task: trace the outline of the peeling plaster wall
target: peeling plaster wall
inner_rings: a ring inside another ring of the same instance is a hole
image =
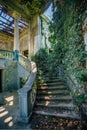
[[[15,89],[19,89],[20,87],[20,78],[24,79],[25,81],[29,78],[30,74],[30,72],[29,72],[20,64],[16,61],[6,60],[0,60],[0,70],[2,70],[2,91],[7,91]]]
[[[7,50],[13,50],[13,44],[14,38],[5,34],[0,33],[0,49]]]
[[[31,36],[31,40],[30,44],[31,42],[30,46],[31,50],[31,55],[35,54],[40,48],[41,42],[41,34],[40,36],[41,32],[41,29],[40,31],[41,27],[41,24],[39,18],[39,16],[35,16],[32,20],[30,26],[31,24],[30,28]]]
[[[18,87],[18,79],[17,81],[18,77],[17,66],[17,62],[16,61],[4,60],[0,60],[0,68],[2,71],[2,90],[5,91],[15,89],[19,88]]]
[[[24,54],[24,51],[27,50],[28,50],[28,57],[29,57],[35,54],[41,47],[41,25],[40,21],[39,16],[35,16],[31,21],[30,20],[29,27],[21,33],[20,38],[20,46],[19,44],[20,48],[19,46],[20,50],[20,53]]]
[[[19,42],[20,53],[24,55],[24,51],[28,50],[28,55],[29,53],[29,29],[27,29],[23,31],[20,36],[20,44]]]

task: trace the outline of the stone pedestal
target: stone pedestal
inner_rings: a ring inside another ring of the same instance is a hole
[[[28,93],[26,92],[20,92],[19,90],[18,94],[19,92],[19,101],[20,111],[19,115],[20,114],[19,120],[24,123],[28,123],[30,115],[31,110],[29,110],[31,105],[29,105],[30,103],[31,102],[27,99],[30,99]]]

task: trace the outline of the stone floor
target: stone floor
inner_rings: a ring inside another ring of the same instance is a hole
[[[31,130],[30,128],[30,124],[24,124],[20,122],[18,118],[19,114],[19,102],[18,104],[19,100],[17,91],[12,91],[10,92],[6,92],[0,93],[0,130],[7,129],[14,129],[12,130],[20,129],[20,130],[24,129],[22,130],[26,129]]]

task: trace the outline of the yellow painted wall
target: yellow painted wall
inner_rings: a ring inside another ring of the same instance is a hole
[[[7,34],[0,33],[0,49],[7,50],[13,50],[13,42],[14,38],[11,36],[5,35]]]

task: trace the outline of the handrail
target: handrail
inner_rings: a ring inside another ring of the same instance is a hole
[[[60,69],[59,70],[61,69],[62,73],[67,76],[75,87],[77,87],[77,85],[75,83],[71,78],[68,73],[64,73],[64,71],[62,70],[60,66],[56,66]]]
[[[85,93],[84,89],[84,85],[83,87],[82,84],[77,83],[79,84],[75,84],[75,83],[71,78],[68,73],[66,73],[62,70],[60,66],[58,66],[59,70],[61,69],[62,74],[63,72],[63,77],[66,78],[66,82],[68,86],[68,87],[70,90],[73,97],[76,102],[78,102],[78,104],[81,103],[80,99],[80,95],[82,99],[82,97]]]
[[[34,82],[36,77],[37,69],[36,64],[33,62],[31,62],[31,72],[30,76],[28,80],[24,86],[24,87],[18,90],[19,98],[19,106],[20,116],[19,114],[20,120],[21,122],[28,123],[28,121],[32,113],[33,107],[35,102],[36,96],[36,85],[34,83],[36,82]]]
[[[30,59],[26,57],[21,54],[19,54],[19,63],[25,67],[25,69],[30,71],[31,69],[31,63]]]

